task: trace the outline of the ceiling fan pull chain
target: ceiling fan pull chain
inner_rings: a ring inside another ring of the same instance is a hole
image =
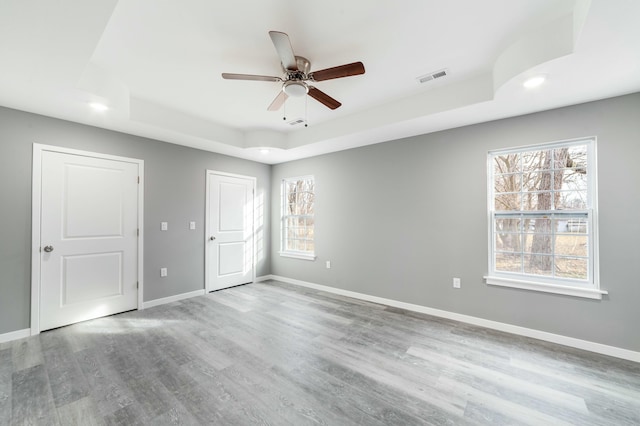
[[[286,102],[284,102],[283,109],[283,121],[286,121]]]
[[[308,95],[305,95],[305,128],[308,127]]]

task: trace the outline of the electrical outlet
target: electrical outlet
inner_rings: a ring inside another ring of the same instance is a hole
[[[168,222],[161,222],[161,231],[167,231],[168,229]]]
[[[326,261],[326,268],[329,269],[331,268],[331,263],[330,261]]]
[[[160,276],[162,277],[166,277],[167,275],[167,268],[161,268],[160,271]]]
[[[460,278],[453,278],[453,287],[456,288],[461,288],[461,282]]]

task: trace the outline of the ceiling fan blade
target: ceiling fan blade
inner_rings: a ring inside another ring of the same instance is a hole
[[[285,70],[296,71],[298,70],[296,58],[291,45],[289,37],[286,33],[275,31],[270,31],[269,34],[277,52],[280,58],[282,64]]]
[[[282,81],[281,77],[264,76],[260,75],[238,74],[232,73],[222,73],[222,79],[239,80],[264,81],[274,81],[272,82]]]
[[[283,91],[281,89],[279,93],[272,102],[267,109],[269,111],[276,111],[280,109],[284,103],[288,98],[288,95]]]
[[[310,75],[311,78],[316,81],[321,81],[363,74],[365,73],[365,69],[362,62],[356,62],[352,63],[312,72]]]
[[[329,108],[334,110],[342,105],[341,103],[320,90],[314,87],[309,87],[308,95],[315,99]]]

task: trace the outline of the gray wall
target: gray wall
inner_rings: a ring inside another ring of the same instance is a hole
[[[640,93],[627,96],[389,142],[274,166],[272,173],[272,274],[525,327],[633,350],[640,351],[640,231]],[[611,293],[600,301],[485,285],[482,277],[487,273],[488,254],[486,159],[487,150],[597,135],[601,287]],[[278,257],[279,244],[280,184],[281,178],[315,174],[316,196],[316,262]],[[452,289],[453,276],[462,278],[462,289]],[[325,260],[331,260],[332,269],[325,269]]]
[[[40,143],[141,159],[145,161],[144,238],[144,301],[204,289],[205,170],[209,169],[257,177],[257,194],[265,198],[265,224],[263,246],[258,249],[262,254],[257,267],[257,276],[270,274],[269,241],[270,166],[194,149],[4,108],[0,109],[0,334],[30,327],[30,271],[32,143]],[[168,267],[169,277],[159,278],[159,267]],[[169,221],[169,230],[163,233],[159,230],[161,221]],[[188,231],[188,223],[196,220],[196,231]]]

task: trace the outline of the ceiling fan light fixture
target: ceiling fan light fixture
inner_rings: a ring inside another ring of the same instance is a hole
[[[308,86],[304,82],[300,81],[286,81],[283,85],[283,90],[288,96],[293,97],[300,97],[305,96],[308,92]]]

